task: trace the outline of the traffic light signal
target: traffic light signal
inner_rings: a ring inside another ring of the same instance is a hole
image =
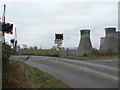
[[[63,34],[55,34],[55,40],[63,40]]]
[[[14,24],[6,23],[2,23],[2,31],[7,33],[11,33],[12,35],[13,25]]]

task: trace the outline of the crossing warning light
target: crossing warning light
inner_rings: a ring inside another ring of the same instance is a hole
[[[13,26],[13,24],[7,23],[2,23],[2,32],[8,33],[12,34]]]
[[[63,40],[63,34],[55,34],[55,40]]]

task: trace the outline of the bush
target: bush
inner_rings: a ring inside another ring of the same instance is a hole
[[[9,62],[9,58],[11,54],[11,48],[8,44],[4,43],[2,43],[2,60],[3,70]]]
[[[100,56],[99,50],[98,50],[94,48],[90,51],[86,53],[88,54],[86,55],[91,56]]]
[[[99,57],[103,56],[101,57],[106,56],[112,56],[110,57],[114,56],[118,56],[118,52],[117,51],[113,51],[109,49],[109,50],[104,51],[95,49],[94,48],[86,54],[89,56],[95,56],[96,57],[101,56]]]

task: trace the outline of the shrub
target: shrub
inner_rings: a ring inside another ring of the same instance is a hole
[[[4,43],[2,43],[2,60],[3,70],[9,62],[9,58],[11,54],[11,48],[8,44]]]
[[[113,51],[109,49],[109,50],[104,51],[95,49],[93,48],[91,51],[87,52],[88,57],[89,56],[95,56],[96,57],[101,56],[99,57],[103,56],[101,57],[106,56],[117,56],[118,54],[118,52],[117,51]]]

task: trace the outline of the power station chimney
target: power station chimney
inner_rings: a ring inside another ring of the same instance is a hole
[[[80,30],[81,36],[80,42],[78,48],[78,55],[83,55],[88,51],[92,49],[92,46],[90,38],[90,30],[86,29],[82,29],[84,30]]]
[[[117,51],[118,49],[118,42],[116,32],[116,28],[112,27],[108,27],[110,28],[105,28],[105,32],[106,34],[104,38],[105,39],[101,38],[101,41],[100,50],[110,50]]]

